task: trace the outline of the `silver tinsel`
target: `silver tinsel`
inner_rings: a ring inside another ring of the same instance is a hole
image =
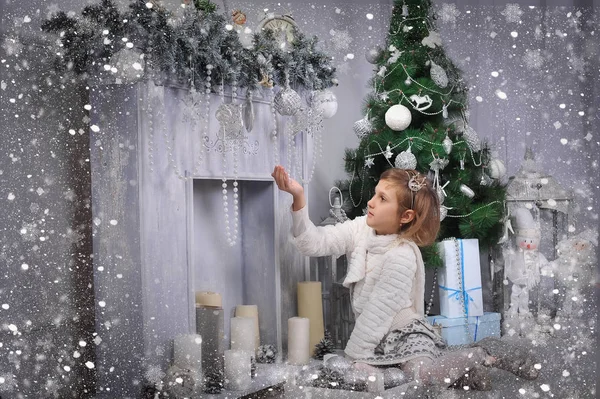
[[[354,131],[358,138],[362,140],[364,138],[371,134],[373,130],[373,125],[369,119],[368,120],[368,116],[363,117],[365,118],[359,120],[354,123],[353,127]]]
[[[451,139],[450,139],[447,134],[446,136],[442,143],[442,146],[446,154],[450,154],[452,150],[453,146],[453,143]]]
[[[285,116],[293,116],[299,111],[302,106],[302,100],[298,93],[292,89],[287,87],[277,93],[274,99],[274,107],[276,111]]]
[[[463,133],[463,137],[470,149],[474,152],[479,152],[481,149],[481,142],[477,133],[471,126],[467,125],[466,125],[464,130]]]
[[[411,151],[410,146],[407,150],[400,153],[396,156],[395,161],[395,167],[402,169],[415,169],[417,165],[417,159]]]
[[[435,63],[436,62],[431,61],[431,67],[430,72],[431,78],[434,82],[435,84],[441,88],[443,88],[447,87],[448,83],[449,83],[447,74],[446,73],[444,69]]]
[[[277,348],[273,345],[262,345],[258,347],[256,358],[257,363],[275,363],[276,358],[277,354]]]
[[[470,198],[473,198],[475,194],[473,190],[471,188],[464,184],[461,184],[460,189],[461,193]]]
[[[365,57],[368,62],[372,64],[377,64],[378,61],[382,54],[382,50],[378,45],[367,50],[366,54],[365,52]]]

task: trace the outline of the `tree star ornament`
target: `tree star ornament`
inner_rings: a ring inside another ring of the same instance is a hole
[[[442,146],[446,154],[450,154],[452,150],[453,147],[453,143],[451,139],[450,139],[448,135],[447,134],[442,143]]]
[[[412,154],[411,147],[411,146],[405,151],[400,152],[395,159],[395,167],[402,169],[416,169],[417,165],[417,160],[414,154]]]
[[[365,160],[365,167],[371,168],[374,164],[374,158],[372,157],[367,157]]]
[[[385,116],[385,121],[387,126],[391,129],[395,131],[400,131],[404,130],[409,127],[412,120],[412,116],[410,110],[402,104],[396,104],[391,107],[386,111]]]

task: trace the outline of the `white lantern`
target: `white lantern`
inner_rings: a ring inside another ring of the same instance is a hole
[[[400,104],[396,104],[388,109],[385,115],[385,121],[388,127],[395,131],[401,131],[406,129],[411,123],[412,117],[410,110],[405,106]]]

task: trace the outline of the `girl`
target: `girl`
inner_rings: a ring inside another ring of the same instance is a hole
[[[272,174],[279,189],[292,195],[293,240],[298,250],[307,256],[348,255],[348,271],[342,284],[350,290],[352,307],[355,315],[355,324],[344,353],[354,361],[357,368],[371,369],[375,366],[396,366],[423,383],[458,384],[477,389],[489,389],[489,382],[481,364],[490,365],[496,360],[479,346],[449,353],[440,360],[445,343],[424,318],[424,298],[425,272],[419,246],[432,245],[440,228],[439,203],[437,195],[426,178],[416,171],[391,168],[383,173],[368,204],[367,215],[333,226],[317,227],[309,220],[303,187],[289,176],[283,167],[277,165]]]

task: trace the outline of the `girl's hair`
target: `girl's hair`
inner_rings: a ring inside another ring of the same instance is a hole
[[[431,182],[426,177],[411,169],[390,168],[383,172],[379,179],[390,183],[395,189],[397,195],[399,207],[399,215],[410,209],[414,210],[414,217],[412,221],[401,226],[399,234],[404,238],[414,241],[418,246],[422,247],[430,245],[434,243],[440,228],[440,206],[437,194],[433,188]],[[412,191],[409,187],[412,178],[412,183],[416,183],[422,187],[416,191]]]

